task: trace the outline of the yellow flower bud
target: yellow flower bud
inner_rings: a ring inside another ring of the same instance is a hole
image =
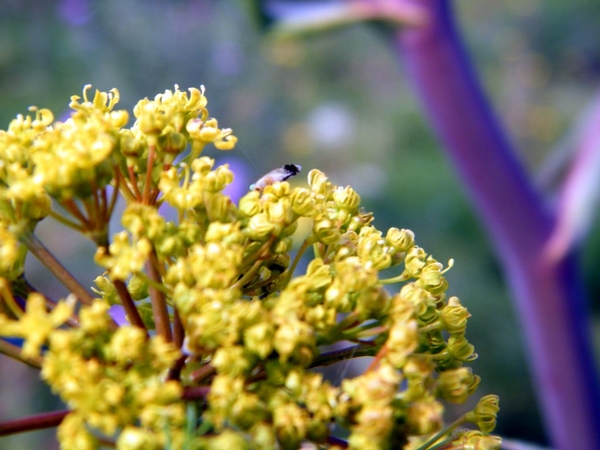
[[[318,241],[328,245],[337,243],[341,236],[340,232],[333,222],[327,219],[323,219],[314,222],[313,227],[313,231]]]
[[[172,164],[176,157],[178,155],[186,149],[188,143],[186,137],[181,133],[173,131],[161,137],[161,147],[166,157],[164,162],[168,164]]]
[[[440,318],[446,330],[451,334],[462,334],[465,332],[468,318],[471,316],[465,307],[463,307],[457,297],[453,296],[449,300],[446,306],[441,311]]]
[[[387,233],[386,238],[386,242],[397,251],[402,252],[406,252],[414,246],[414,234],[411,230],[394,228],[390,228]]]
[[[491,436],[476,430],[471,430],[462,433],[458,439],[451,442],[456,448],[463,448],[466,450],[501,450],[502,444],[502,438],[495,436]]]
[[[407,424],[410,429],[410,433],[419,436],[431,434],[439,430],[443,424],[443,420],[442,416],[443,412],[443,408],[442,404],[434,400],[426,400],[412,403],[408,408],[407,415]]]
[[[42,193],[33,197],[25,204],[23,210],[23,214],[27,217],[35,221],[41,220],[45,217],[50,213],[52,209],[52,205],[51,198],[46,193]]]
[[[145,350],[146,342],[146,335],[142,329],[134,326],[121,326],[113,335],[107,350],[107,356],[117,363],[128,364],[137,359],[141,359]]]
[[[421,248],[414,246],[407,253],[405,260],[405,264],[406,270],[412,277],[417,278],[426,264],[426,256],[425,251]]]
[[[240,199],[239,204],[239,211],[244,215],[248,217],[256,215],[260,212],[260,193],[257,191],[250,191],[244,196]]]
[[[59,426],[57,432],[57,436],[61,444],[65,448],[87,450],[96,450],[99,445],[96,437],[87,431],[83,418],[76,412],[71,412],[63,420]]]
[[[222,191],[225,187],[233,182],[233,175],[227,164],[218,167],[217,169],[208,173],[205,178],[205,189],[211,192],[217,192]]]
[[[203,141],[207,142],[211,142],[215,140],[219,134],[220,131],[218,127],[218,123],[216,119],[212,118],[204,122],[204,123],[198,132],[197,138]]]
[[[456,359],[460,361],[471,361],[477,358],[477,354],[474,353],[474,346],[468,342],[464,336],[460,335],[453,335],[448,340],[448,350],[452,356]]]
[[[237,137],[233,135],[231,129],[222,129],[221,132],[217,138],[213,143],[216,148],[220,150],[232,150],[235,146],[237,142]]]
[[[311,188],[312,192],[313,192],[327,198],[334,188],[331,183],[327,181],[327,176],[322,172],[316,169],[314,169],[309,172],[308,177],[308,183]]]
[[[265,213],[260,213],[252,216],[248,224],[248,226],[244,231],[251,239],[260,241],[264,240],[272,233],[275,228],[275,225],[269,222],[268,217]]]
[[[471,368],[461,367],[456,369],[452,369],[441,372],[438,381],[438,392],[441,397],[453,403],[464,403],[470,395],[474,393],[480,381],[480,377],[473,374]]]
[[[338,207],[353,213],[357,209],[360,204],[361,199],[359,195],[349,185],[344,188],[340,187],[336,188],[333,192],[333,199],[335,203]]]
[[[261,358],[265,358],[273,351],[273,344],[274,328],[272,324],[265,322],[261,322],[250,327],[244,330],[243,337],[244,335],[244,345],[247,350],[257,355]]]
[[[414,306],[418,318],[424,323],[430,323],[437,319],[439,314],[435,300],[431,294],[421,287],[414,283],[405,284],[400,291],[400,296]]]
[[[292,403],[286,403],[278,406],[273,412],[273,422],[278,440],[283,448],[299,448],[301,442],[306,436],[308,424],[308,416],[307,411]]]
[[[270,222],[278,225],[282,227],[292,222],[294,218],[293,211],[289,202],[287,199],[282,199],[272,202],[268,202],[265,206],[265,211],[267,215]]]
[[[141,132],[147,135],[151,135],[156,136],[160,135],[167,123],[168,118],[161,112],[153,102],[144,104],[137,110],[140,116],[136,115],[138,117],[137,124]]]
[[[401,368],[405,363],[406,359],[417,347],[419,342],[418,341],[417,322],[413,320],[406,323],[394,323],[391,328],[386,343],[388,350],[385,357],[394,367]]]
[[[121,433],[117,441],[117,448],[120,450],[157,450],[161,447],[155,435],[151,431],[132,426],[127,426]]]
[[[481,431],[487,433],[493,431],[496,425],[496,417],[499,410],[499,399],[497,395],[486,395],[480,399],[473,411],[467,413],[465,417],[468,421],[476,424]]]
[[[252,367],[252,361],[250,357],[242,346],[219,347],[213,356],[212,363],[219,373],[226,374],[233,377],[244,376]]]
[[[279,354],[280,361],[285,362],[301,347],[315,347],[315,339],[314,330],[305,323],[300,321],[290,321],[284,323],[278,327],[275,333],[274,344],[273,342],[274,348]]]
[[[312,194],[308,189],[304,188],[296,188],[293,192],[291,198],[291,203],[293,211],[300,216],[305,217],[313,218],[317,216],[319,211],[318,212],[317,203]]]
[[[220,193],[217,193],[210,196],[209,199],[206,210],[209,218],[214,221],[219,221],[226,222],[232,209],[233,203],[229,197]]]
[[[378,271],[383,270],[391,266],[391,256],[386,251],[384,246],[386,241],[382,239],[377,234],[368,236],[362,236],[362,231],[368,228],[363,228],[359,236],[357,253],[363,262],[368,263],[373,269]]]
[[[442,266],[439,262],[428,259],[426,265],[424,266],[419,275],[418,284],[428,291],[432,294],[437,296],[444,293],[448,286],[448,282],[442,274]]]

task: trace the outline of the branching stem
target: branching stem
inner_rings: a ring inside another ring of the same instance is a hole
[[[56,276],[58,280],[84,304],[90,306],[93,302],[93,297],[71,274],[54,256],[32,232],[26,232],[21,236],[21,240],[33,255]]]

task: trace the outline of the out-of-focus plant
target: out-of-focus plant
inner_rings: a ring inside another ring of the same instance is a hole
[[[336,187],[317,169],[308,174],[308,187],[294,187],[270,178],[234,204],[222,191],[233,181],[233,172],[201,154],[207,143],[225,151],[234,148],[237,138],[209,115],[204,89],[174,90],[141,101],[134,107],[135,123],[128,129],[129,113],[114,108],[119,99],[119,91],[99,92],[90,100],[85,87],[83,97],[72,96],[70,119],[57,123],[49,110],[32,108],[32,116],[18,116],[0,135],[0,336],[0,352],[39,368],[42,377],[70,408],[1,424],[0,435],[58,425],[58,437],[63,449],[93,449],[105,444],[122,449],[185,448],[298,448],[308,441],[322,448],[499,448],[500,440],[488,434],[495,427],[498,399],[494,394],[482,397],[474,409],[445,427],[443,401],[462,404],[475,392],[480,380],[465,364],[477,357],[465,334],[469,314],[457,297],[448,297],[443,265],[416,245],[411,230],[392,228],[384,234],[372,225],[373,215],[360,208],[360,196],[350,187]],[[51,218],[94,241],[97,249],[94,259],[106,272],[95,279],[93,293],[72,276],[35,235],[36,224]],[[30,251],[72,292],[67,299],[56,301],[35,289],[35,280],[27,280],[23,262]],[[374,357],[363,373],[334,386],[313,368],[364,356]],[[119,200],[126,204],[121,220],[124,230],[111,235],[108,223]],[[301,257],[312,248],[314,254],[304,274],[294,274]],[[163,205],[176,211],[177,221],[167,221],[158,211]],[[289,255],[296,234],[304,240],[293,258]],[[398,267],[396,276],[382,278],[379,271]],[[466,422],[474,423],[480,431],[458,429]],[[347,429],[347,442],[333,435]],[[400,285],[390,293],[385,286]]]
[[[549,436],[557,449],[596,449],[600,440],[600,391],[591,343],[580,272],[577,265],[577,244],[589,227],[598,189],[600,125],[600,100],[595,98],[585,121],[577,130],[571,143],[573,159],[565,170],[567,174],[555,193],[559,200],[551,205],[524,169],[485,97],[454,22],[451,0],[358,0],[313,2],[309,1],[256,0],[249,1],[263,26],[275,36],[293,38],[330,30],[352,23],[367,22],[373,24],[395,52],[424,107],[429,122],[443,144],[495,244],[514,296],[529,347],[529,357],[537,393]]]

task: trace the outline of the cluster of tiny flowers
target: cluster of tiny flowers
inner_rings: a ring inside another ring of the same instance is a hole
[[[498,397],[486,396],[457,422],[445,428],[443,402],[464,403],[476,390],[480,380],[466,364],[477,357],[465,336],[469,314],[457,297],[448,296],[444,266],[416,244],[411,230],[392,228],[384,233],[373,226],[373,215],[360,208],[360,196],[350,187],[336,187],[320,170],[310,170],[307,185],[292,187],[287,181],[268,183],[247,193],[236,205],[223,191],[235,178],[227,165],[215,166],[215,159],[200,155],[208,143],[222,150],[233,149],[237,139],[208,114],[204,89],[173,90],[139,102],[133,110],[136,122],[127,129],[128,112],[114,109],[119,99],[119,91],[97,92],[90,102],[85,87],[83,99],[72,97],[72,116],[63,123],[54,123],[51,111],[34,109],[35,117],[17,117],[0,136],[0,336],[23,338],[21,351],[10,352],[12,343],[0,346],[9,355],[40,367],[42,377],[71,409],[57,430],[64,449],[93,449],[108,441],[121,450],[243,448],[353,448],[357,449],[500,448],[500,440],[488,434],[495,427]],[[73,279],[35,236],[35,226],[48,215],[96,243],[95,262],[105,271],[89,289]],[[28,252],[39,258],[73,294],[57,303],[35,289],[35,280],[25,279],[24,260]],[[334,384],[314,369],[365,355],[373,358],[363,373]],[[118,201],[124,202],[121,231],[110,235],[108,223]],[[162,206],[176,211],[177,220],[170,221],[161,215]],[[479,430],[458,430],[466,421],[475,424]],[[127,323],[115,316],[123,310]]]

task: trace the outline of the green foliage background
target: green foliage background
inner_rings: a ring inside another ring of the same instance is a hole
[[[3,0],[0,18],[0,126],[4,128],[17,113],[25,113],[31,104],[66,113],[70,95],[79,94],[86,83],[105,91],[116,86],[121,92],[121,106],[129,109],[138,99],[171,89],[176,82],[182,89],[205,84],[211,113],[233,129],[241,145],[226,157],[246,184],[274,167],[291,162],[323,170],[337,184],[351,184],[362,196],[365,207],[375,212],[377,228],[406,227],[416,232],[418,241],[440,261],[455,258],[455,267],[447,274],[453,295],[458,295],[472,314],[468,335],[481,357],[472,365],[483,380],[479,393],[499,393],[501,404],[497,434],[544,444],[545,440],[527,368],[524,343],[510,300],[510,295],[484,229],[480,225],[457,178],[436,141],[392,51],[374,29],[363,24],[290,43],[275,43],[261,35],[242,1],[195,0],[105,0]],[[593,93],[600,70],[600,3],[588,0],[567,3],[556,0],[508,0],[504,2],[472,2],[457,0],[458,16],[476,65],[501,118],[533,176],[538,173]],[[60,407],[33,371],[0,356],[0,421]],[[91,245],[57,233],[52,223],[41,224],[40,235],[82,281],[98,271],[90,260]],[[600,232],[596,228],[582,251],[595,324],[598,320],[600,288]],[[17,449],[57,447],[51,430],[3,439],[1,447]],[[32,261],[29,277],[40,289],[53,283]],[[216,152],[206,154],[225,160]]]

